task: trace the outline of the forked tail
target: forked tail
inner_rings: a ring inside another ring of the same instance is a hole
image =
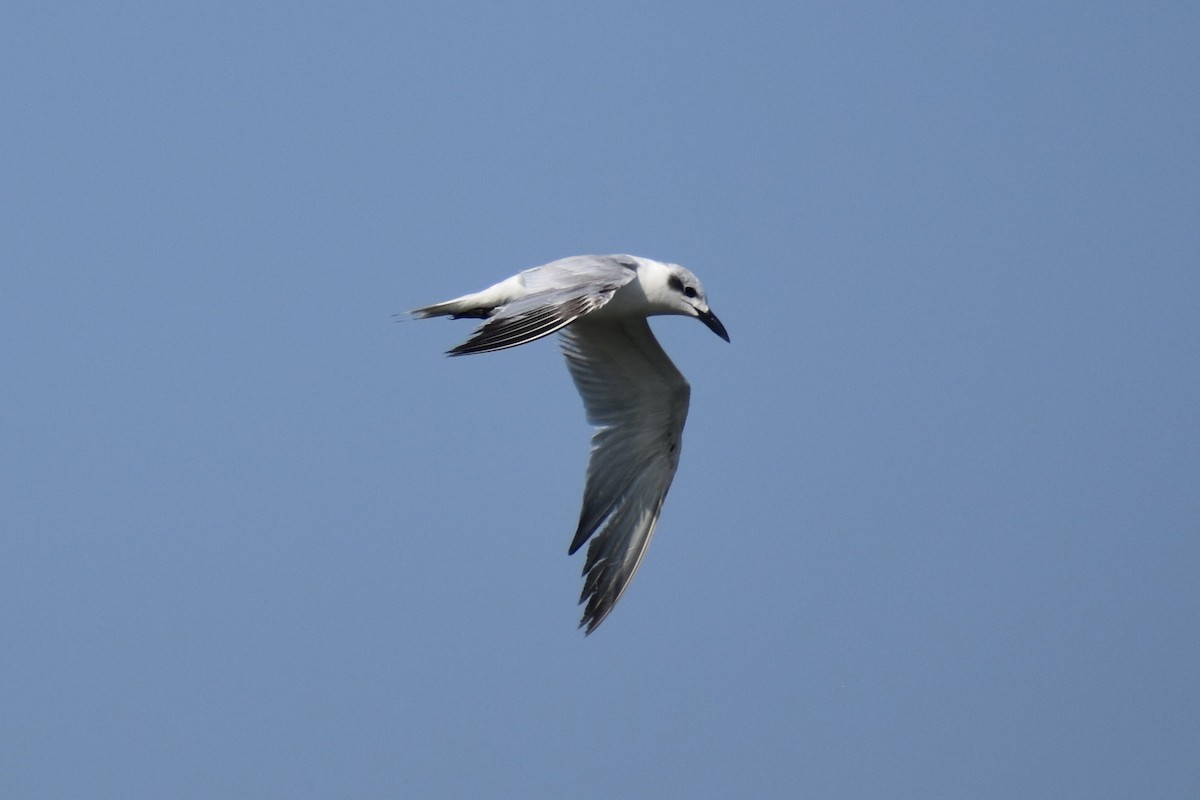
[[[409,313],[412,317],[420,319],[441,316],[449,316],[454,319],[463,318],[488,318],[492,313],[495,307],[484,307],[473,301],[475,296],[469,295],[464,297],[411,310]]]
[[[491,317],[499,306],[505,305],[525,293],[520,274],[501,282],[482,291],[466,295],[447,301],[412,310],[410,314],[416,318],[426,318],[438,316],[449,316],[453,318],[472,318],[481,319]]]

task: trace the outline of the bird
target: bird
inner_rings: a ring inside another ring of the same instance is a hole
[[[446,317],[484,320],[466,341],[446,352],[451,357],[492,352],[522,345],[557,332],[570,374],[583,401],[588,422],[595,427],[578,525],[567,555],[573,555],[591,538],[583,569],[584,586],[578,602],[585,607],[579,627],[589,636],[604,621],[624,593],[645,555],[679,462],[682,433],[689,408],[690,385],[659,344],[648,323],[649,315],[693,316],[728,343],[730,335],[709,306],[703,285],[690,271],[679,265],[633,255],[575,255],[528,269],[478,292],[410,311],[414,318]]]

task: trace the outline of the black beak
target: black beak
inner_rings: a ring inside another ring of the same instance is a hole
[[[698,319],[704,323],[708,328],[725,341],[729,342],[730,338],[724,326],[712,311],[708,310],[697,314]]]

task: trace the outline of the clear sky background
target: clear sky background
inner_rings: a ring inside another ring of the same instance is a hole
[[[1194,798],[1200,795],[1200,11],[1195,3],[959,3],[6,4],[0,12],[0,787],[3,797]],[[681,466],[642,571],[595,636],[578,632],[581,554],[569,559],[591,433],[554,341],[462,360],[441,355],[471,332],[470,322],[393,321],[394,313],[480,289],[519,270],[569,254],[617,252],[682,263],[701,277],[733,343],[686,318],[659,318],[653,326],[694,389]]]

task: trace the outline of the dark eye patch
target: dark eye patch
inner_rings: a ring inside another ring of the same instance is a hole
[[[672,289],[679,292],[684,292],[684,288],[681,279],[675,275],[668,276],[668,286]]]

